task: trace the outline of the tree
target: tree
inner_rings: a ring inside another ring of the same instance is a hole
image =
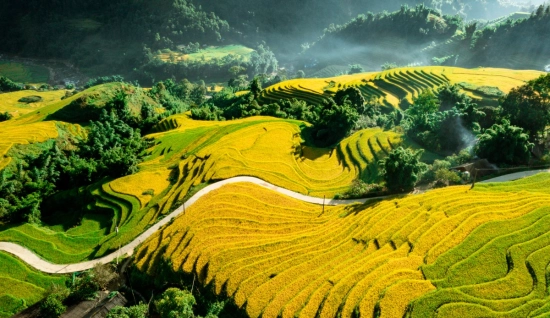
[[[361,73],[365,72],[364,68],[359,64],[352,64],[354,65],[349,65],[348,74],[354,74]]]
[[[352,106],[356,109],[359,114],[362,114],[366,111],[365,106],[365,99],[362,94],[360,90],[355,87],[351,87],[344,90],[340,90],[335,94],[334,101],[339,105],[344,105],[345,100],[349,100]]]
[[[303,70],[299,70],[296,72],[296,76],[294,77],[299,78],[305,78],[305,72]]]
[[[512,89],[508,95],[501,100],[502,114],[509,119],[511,124],[522,128],[533,138],[544,132],[546,128],[550,123],[550,74],[541,76],[537,79],[530,81],[526,84],[517,88]]]
[[[41,317],[48,318],[57,318],[61,316],[66,310],[66,308],[63,304],[59,296],[55,294],[50,294],[41,302],[40,307],[40,313]]]
[[[315,118],[312,121],[313,127],[313,136],[319,145],[320,146],[328,146],[340,140],[349,134],[354,127],[359,117],[357,110],[352,106],[349,100],[345,99],[343,104],[339,105],[332,99],[328,99],[323,102],[322,108]]]
[[[162,318],[191,318],[195,317],[193,311],[193,306],[197,303],[194,297],[188,290],[181,290],[177,288],[168,288],[155,303],[157,310]]]
[[[253,94],[254,98],[255,99],[256,99],[260,96],[262,89],[261,83],[260,82],[258,78],[254,78],[250,85],[250,92]]]
[[[485,158],[494,163],[519,164],[523,164],[528,162],[530,158],[530,151],[535,144],[529,143],[529,135],[525,133],[523,129],[519,127],[511,125],[510,121],[504,119],[501,124],[496,124],[484,131],[484,133],[478,136],[479,138],[474,150],[477,156],[481,158]]]
[[[388,189],[393,192],[407,192],[413,189],[419,178],[419,174],[423,171],[423,165],[420,161],[420,157],[424,151],[422,150],[415,151],[408,149],[404,149],[402,146],[391,151],[387,157],[379,162],[379,163],[383,170],[383,176]]]

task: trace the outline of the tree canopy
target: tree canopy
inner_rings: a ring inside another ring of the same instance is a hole
[[[529,135],[525,133],[523,129],[519,127],[511,125],[508,120],[503,120],[501,124],[496,124],[491,127],[478,136],[479,139],[474,149],[475,153],[481,158],[485,158],[494,163],[517,164],[526,164],[529,160],[531,156],[530,152],[535,144],[529,142]]]
[[[393,192],[407,192],[413,189],[417,182],[423,169],[423,166],[420,161],[420,157],[424,151],[421,150],[415,151],[401,147],[399,147],[391,151],[388,156],[379,163],[382,169],[382,173],[388,189]]]

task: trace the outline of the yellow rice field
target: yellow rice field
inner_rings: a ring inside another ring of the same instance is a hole
[[[61,97],[65,96],[65,90],[58,90],[54,91],[40,92],[29,90],[0,94],[0,112],[7,112],[11,114],[15,117],[18,117],[34,111],[54,102],[61,101]],[[43,100],[40,102],[32,103],[28,104],[19,102],[19,99],[29,96],[40,96]]]
[[[365,73],[318,79],[295,79],[279,83],[265,89],[260,99],[264,104],[282,99],[295,98],[303,100],[311,104],[320,104],[325,98],[333,96],[339,90],[354,87],[358,88],[366,97],[375,99],[387,107],[402,108],[412,103],[413,98],[426,89],[435,89],[447,84],[467,83],[476,86],[485,86],[496,87],[505,93],[509,92],[512,88],[523,85],[526,81],[534,79],[543,74],[542,72],[489,68],[465,69],[455,67],[426,66],[422,67],[411,67],[394,69],[377,73]],[[477,95],[467,91],[468,95],[483,102],[487,97]]]
[[[541,311],[548,300],[544,270],[549,263],[550,237],[548,230],[549,193],[550,175],[546,174],[506,184],[501,188],[493,185],[478,185],[473,190],[466,186],[451,187],[422,194],[369,203],[335,207],[324,207],[301,202],[258,186],[246,183],[228,185],[212,192],[187,209],[185,213],[145,242],[137,252],[137,267],[154,275],[159,259],[170,260],[173,271],[194,274],[202,285],[212,285],[216,293],[228,296],[251,317],[400,317],[411,314],[415,317],[429,317],[445,312],[445,317],[456,317],[473,312],[485,316],[496,316],[500,313],[516,311],[524,315],[510,315],[524,318],[528,312]],[[510,256],[515,264],[528,264],[505,270]],[[510,254],[499,254],[497,249],[507,247]],[[531,290],[533,278],[540,288]],[[535,271],[529,274],[529,266]]]

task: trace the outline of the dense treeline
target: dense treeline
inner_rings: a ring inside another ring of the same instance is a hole
[[[35,0],[25,1],[10,0],[3,2],[0,11],[0,38],[3,43],[1,50],[6,53],[21,54],[34,57],[51,58],[68,60],[79,67],[88,69],[92,74],[103,75],[118,72],[128,74],[135,68],[143,64],[144,57],[143,46],[154,49],[175,49],[176,45],[199,41],[203,44],[218,44],[230,34],[229,24],[212,13],[205,12],[191,2],[184,0],[163,0],[152,2],[138,0],[116,1],[74,1],[70,0],[44,1]]]
[[[325,29],[324,34],[315,45],[319,45],[316,49],[322,49],[328,46],[333,45],[334,41],[339,41],[350,42],[358,44],[370,44],[374,42],[382,40],[386,37],[391,37],[396,36],[401,38],[409,44],[415,44],[447,38],[453,35],[462,25],[462,19],[458,16],[454,16],[442,15],[434,9],[428,8],[423,5],[418,5],[413,8],[403,5],[400,10],[393,13],[388,13],[384,12],[376,14],[369,12],[366,14],[362,14],[345,24],[336,26],[332,25]]]
[[[392,11],[398,10],[402,4],[413,6],[423,3],[436,9],[444,14],[453,15],[457,14],[470,19],[492,19],[519,10],[511,4],[496,0],[481,1],[477,0],[460,1],[456,0],[433,0],[429,1],[411,0],[372,1],[366,0],[325,0],[321,1],[315,0],[301,1],[298,6],[295,1],[289,0],[270,1],[266,0],[231,0],[227,1],[203,0],[201,5],[209,11],[213,11],[239,31],[248,39],[255,40],[259,39],[267,41],[277,53],[285,53],[297,51],[302,43],[308,42],[322,34],[322,30],[332,23],[341,24],[359,15],[369,11],[373,12]]]
[[[472,58],[464,62],[471,66],[483,65],[490,66],[500,66],[521,67],[537,69],[543,69],[544,66],[550,63],[548,57],[550,53],[550,44],[547,38],[547,34],[550,29],[550,5],[546,6],[541,5],[526,19],[514,20],[508,19],[496,25],[477,30],[475,25],[470,25],[464,41],[469,41]]]

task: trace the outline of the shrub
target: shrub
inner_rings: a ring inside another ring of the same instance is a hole
[[[40,102],[44,99],[40,96],[25,96],[27,97],[22,97],[22,98],[18,100],[18,102],[25,103],[33,103]]]
[[[194,318],[193,307],[196,303],[194,296],[187,290],[181,290],[177,288],[168,288],[162,295],[160,299],[155,302],[157,310],[162,318]]]
[[[385,189],[381,185],[377,184],[369,184],[361,180],[355,180],[352,184],[351,188],[347,192],[343,194],[338,197],[340,199],[350,199],[361,198],[373,193],[378,193],[383,191]]]
[[[0,113],[0,122],[6,121],[12,119],[13,117],[14,116],[7,112],[3,112],[5,113]]]
[[[147,304],[140,303],[140,304],[134,306],[128,307],[115,306],[107,315],[106,318],[143,318],[147,317],[148,312],[148,308]]]
[[[114,265],[110,264],[98,264],[92,269],[93,274],[93,278],[96,284],[102,289],[106,289],[108,284],[112,281],[118,278],[118,274]]]
[[[59,317],[66,311],[66,307],[65,307],[57,294],[51,294],[45,298],[40,305],[40,313],[41,317],[46,318],[55,318]]]

